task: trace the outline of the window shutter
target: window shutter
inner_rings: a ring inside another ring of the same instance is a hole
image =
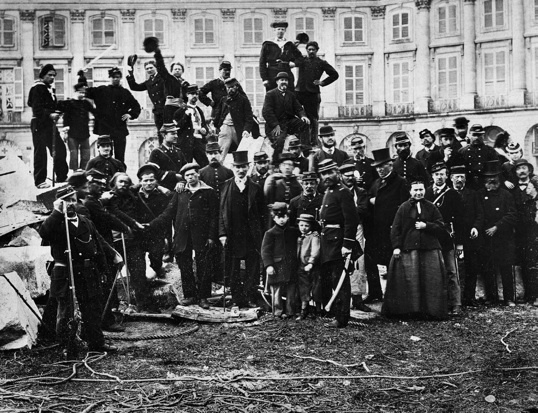
[[[14,111],[22,111],[24,107],[23,81],[23,74],[22,67],[14,67]]]

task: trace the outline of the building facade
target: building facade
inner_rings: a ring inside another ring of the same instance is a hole
[[[454,117],[463,116],[486,127],[490,142],[503,129],[524,146],[525,156],[535,163],[538,155],[538,0],[363,0],[272,2],[215,0],[211,2],[180,1],[80,2],[76,4],[61,0],[52,3],[39,0],[23,0],[15,4],[0,3],[0,151],[14,150],[31,165],[32,147],[29,126],[31,111],[26,104],[27,95],[42,65],[52,62],[58,71],[55,88],[59,99],[72,96],[78,70],[84,67],[90,85],[108,84],[107,70],[114,66],[125,67],[127,56],[135,53],[140,56],[134,71],[138,81],[144,78],[143,63],[153,58],[142,50],[142,40],[148,36],[158,36],[166,62],[179,61],[185,64],[185,80],[200,85],[217,76],[220,60],[230,60],[233,66],[232,75],[239,79],[259,116],[265,93],[258,71],[258,60],[262,42],[272,37],[271,21],[289,21],[287,38],[293,40],[297,33],[305,32],[320,44],[320,55],[340,72],[339,80],[322,90],[321,123],[328,122],[335,127],[342,147],[354,133],[366,137],[369,150],[392,144],[391,134],[404,129],[413,137],[415,151],[419,150],[418,132],[424,128],[432,130],[451,126]],[[145,93],[133,92],[143,107],[141,118],[130,123],[126,160],[129,170],[137,169],[155,144],[150,102]]]

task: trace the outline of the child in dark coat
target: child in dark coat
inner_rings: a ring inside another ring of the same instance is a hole
[[[312,293],[314,289],[319,283],[319,267],[320,245],[320,237],[318,231],[313,231],[313,227],[316,222],[314,216],[307,214],[301,214],[297,220],[299,229],[301,234],[298,240],[297,249],[297,253],[299,260],[298,283],[299,293],[301,301],[301,313],[300,318],[305,319],[308,314],[308,304],[312,297]]]
[[[271,289],[273,308],[273,314],[278,317],[286,318],[295,316],[296,298],[297,268],[298,263],[296,246],[299,233],[295,227],[287,226],[289,218],[287,204],[282,202],[275,202],[271,208],[271,212],[275,225],[265,233],[262,244],[262,257],[267,276],[267,284]],[[284,294],[287,298],[286,303],[286,313],[284,314],[283,302],[282,298]]]

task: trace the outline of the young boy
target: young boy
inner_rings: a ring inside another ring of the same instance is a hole
[[[267,276],[267,283],[271,288],[273,311],[274,316],[284,318],[295,317],[295,303],[297,275],[297,255],[296,246],[299,233],[295,227],[291,227],[287,225],[289,217],[287,204],[282,202],[275,202],[271,207],[271,215],[275,223],[275,225],[265,233],[262,244],[262,257]],[[287,296],[286,305],[286,314],[283,313],[283,295]]]
[[[301,214],[297,220],[299,230],[301,234],[298,240],[297,254],[299,258],[298,283],[299,293],[301,301],[301,310],[300,319],[305,319],[308,314],[308,304],[312,297],[312,292],[319,281],[319,274],[318,261],[320,253],[320,240],[319,233],[313,230],[314,223],[316,222],[314,216],[307,214]],[[321,309],[321,302],[319,306]]]
[[[514,165],[516,161],[523,157],[523,151],[519,143],[512,142],[507,146],[506,151],[508,155],[509,161],[502,164],[502,178],[507,189],[512,190],[518,182],[519,179],[516,174]]]

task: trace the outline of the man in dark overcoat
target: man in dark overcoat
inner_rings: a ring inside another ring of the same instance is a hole
[[[217,142],[211,142],[206,144],[206,154],[210,163],[199,170],[199,174],[202,181],[214,189],[215,189],[220,200],[221,188],[226,181],[234,176],[233,171],[222,164],[222,152],[220,146]]]
[[[415,156],[417,160],[421,162],[427,170],[427,163],[428,159],[433,152],[438,150],[441,148],[435,143],[436,137],[429,129],[425,129],[419,132],[419,137],[424,148],[417,152]]]
[[[341,166],[348,158],[349,160],[349,155],[344,151],[336,148],[335,132],[331,125],[325,125],[320,128],[318,135],[321,143],[321,150],[317,151],[314,156],[314,169],[317,170],[319,164],[324,160],[329,159],[335,162],[337,166]]]
[[[351,287],[349,274],[350,268],[345,267],[346,257],[351,254],[356,242],[355,238],[359,219],[351,191],[341,183],[337,165],[334,161],[328,159],[319,164],[319,173],[324,184],[327,189],[324,196],[320,213],[320,221],[322,229],[320,241],[321,247],[320,255],[321,271],[321,280],[326,297],[324,303],[328,302],[331,296],[331,289],[336,290],[341,277],[344,276],[344,280],[333,304],[331,310],[335,316],[335,320],[327,325],[331,327],[342,328],[347,326],[350,315]]]
[[[103,135],[98,137],[96,142],[98,155],[88,161],[86,168],[87,171],[94,169],[98,170],[106,176],[107,184],[115,173],[120,172],[125,172],[126,170],[124,163],[113,157],[112,154],[113,142],[109,135]]]
[[[419,181],[424,182],[425,186],[429,186],[430,180],[425,168],[422,163],[415,158],[411,156],[411,142],[407,133],[402,131],[403,132],[397,132],[395,136],[395,146],[397,154],[393,164],[394,171],[405,179],[408,184],[415,181]]]
[[[431,173],[432,166],[439,162],[444,162],[449,169],[458,165],[464,165],[465,163],[463,156],[459,151],[461,147],[459,143],[456,140],[455,130],[451,128],[443,128],[438,131],[441,146],[430,154],[426,161],[426,170]]]
[[[321,207],[323,196],[317,190],[319,182],[317,174],[314,172],[306,172],[299,178],[302,186],[302,193],[299,195],[291,199],[289,207],[290,226],[296,226],[297,222],[296,221],[298,217],[303,214],[308,214],[314,217],[318,222],[319,218],[319,211]],[[318,230],[317,221],[313,226],[313,230]]]
[[[294,156],[289,152],[284,152],[279,155],[278,171],[276,171],[267,178],[265,182],[264,193],[267,204],[272,204],[275,202],[283,202],[289,205],[291,199],[301,194],[302,188],[297,178],[294,174]]]
[[[239,306],[255,306],[252,302],[256,294],[256,288],[260,280],[260,253],[262,238],[265,230],[266,218],[266,205],[261,187],[250,179],[247,175],[249,164],[247,151],[233,152],[234,159],[233,164],[234,178],[227,181],[222,187],[220,205],[219,230],[219,239],[222,245],[227,249],[232,261],[231,278],[231,289],[233,301]],[[241,275],[240,266],[241,259],[245,261],[246,271]]]
[[[56,113],[57,101],[54,88],[52,87],[56,75],[56,71],[52,64],[47,64],[40,70],[39,79],[30,90],[28,98],[28,104],[32,109],[31,130],[34,149],[34,182],[36,187],[41,188],[51,187],[46,181],[47,177],[47,147],[53,157],[54,171],[56,175],[56,182],[65,182],[69,169],[66,161],[67,153],[65,145],[59,134],[55,123],[59,117],[59,113]],[[54,154],[53,151],[53,141],[54,143]]]
[[[393,221],[399,206],[409,198],[408,186],[406,180],[396,173],[393,169],[393,160],[390,155],[389,147],[372,151],[374,159],[373,165],[376,169],[379,177],[373,184],[369,191],[370,199],[370,217],[365,226],[365,263],[368,280],[368,297],[364,300],[366,304],[382,300],[382,292],[377,264],[388,266],[393,251],[390,232]]]
[[[284,72],[280,72],[276,77],[277,87],[267,93],[265,97],[262,113],[266,123],[265,129],[266,135],[273,142],[274,148],[273,161],[277,161],[280,154],[283,150],[286,136],[294,134],[298,137],[303,145],[310,145],[309,132],[309,121],[302,106],[297,99],[294,93],[289,90],[288,82],[290,77],[288,73]]]
[[[141,108],[138,102],[133,96],[130,91],[121,86],[122,71],[118,68],[114,66],[108,73],[111,80],[111,84],[95,87],[91,87],[86,90],[86,96],[94,101],[96,108],[95,116],[94,133],[98,135],[109,135],[113,143],[114,157],[125,164],[125,158],[126,138],[129,134],[127,126],[127,121],[137,119],[141,112]]]
[[[359,136],[356,136],[351,139],[350,146],[353,156],[352,158],[354,162],[356,171],[358,171],[359,175],[356,179],[356,183],[361,187],[367,190],[369,190],[374,181],[379,177],[374,166],[372,165],[374,161],[372,158],[367,157],[365,153],[366,145],[363,138]]]
[[[219,66],[219,77],[211,80],[205,84],[200,89],[200,102],[207,106],[211,106],[212,109],[210,117],[215,118],[215,113],[220,103],[222,98],[227,96],[228,92],[225,84],[226,80],[230,78],[232,66],[230,61],[222,61]],[[211,93],[211,98],[207,95]]]
[[[483,272],[486,295],[486,303],[496,303],[498,299],[496,280],[496,273],[500,271],[503,287],[503,295],[504,303],[509,306],[514,306],[515,294],[515,282],[512,267],[515,261],[515,243],[514,230],[517,223],[517,213],[513,197],[508,191],[500,187],[500,178],[501,170],[499,162],[495,160],[485,163],[483,174],[484,187],[478,191],[478,198],[484,212],[484,234],[485,240],[482,260],[484,264]]]
[[[292,135],[288,141],[288,150],[294,157],[293,161],[294,163],[294,170],[297,175],[309,171],[309,159],[303,155],[302,150],[302,146],[299,139]]]
[[[467,185],[471,188],[477,190],[482,190],[484,185],[483,178],[483,172],[487,161],[498,160],[498,154],[493,148],[485,144],[484,141],[485,129],[480,125],[472,125],[469,131],[468,139],[470,140],[470,144],[460,149],[459,152],[463,157],[464,164],[466,167],[468,180]]]

